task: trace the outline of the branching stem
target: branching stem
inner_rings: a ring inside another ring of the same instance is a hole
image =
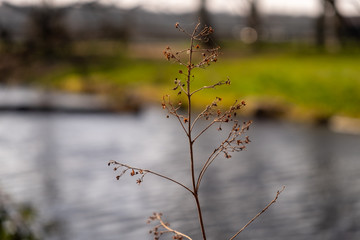
[[[220,153],[224,154],[225,158],[231,158],[233,153],[241,151],[245,149],[247,144],[251,142],[248,136],[241,137],[249,128],[251,121],[241,123],[235,118],[238,110],[246,105],[245,101],[240,102],[236,101],[227,111],[222,109],[217,105],[222,101],[222,97],[217,97],[199,114],[193,120],[192,111],[192,96],[200,91],[208,89],[214,89],[218,86],[225,85],[230,85],[230,81],[229,77],[226,81],[220,81],[214,84],[200,87],[193,90],[191,84],[194,77],[192,71],[194,68],[204,68],[213,62],[217,62],[219,47],[211,49],[201,48],[197,41],[205,42],[209,40],[209,35],[213,33],[213,28],[206,26],[201,29],[199,21],[191,33],[185,31],[178,23],[174,24],[176,28],[190,37],[190,44],[189,48],[174,53],[171,48],[167,47],[163,53],[167,60],[176,62],[182,66],[186,66],[187,70],[179,69],[180,79],[176,78],[174,82],[175,86],[172,90],[177,91],[178,95],[182,94],[186,96],[187,106],[187,113],[180,113],[182,105],[181,99],[177,104],[171,103],[169,94],[163,97],[162,107],[168,111],[167,118],[171,115],[175,116],[179,122],[186,135],[188,140],[190,173],[192,186],[186,186],[180,182],[164,175],[147,169],[138,168],[114,161],[110,161],[108,165],[116,165],[114,170],[122,169],[121,173],[116,178],[118,179],[129,171],[131,176],[138,175],[137,184],[143,182],[144,176],[149,173],[174,183],[191,193],[195,200],[198,218],[202,234],[202,240],[206,240],[206,236],[202,213],[199,198],[199,189],[205,173]],[[219,123],[218,131],[222,131],[222,124],[233,122],[233,126],[229,133],[225,138],[214,150],[207,159],[200,163],[202,167],[196,177],[195,173],[194,144],[200,137],[216,123]],[[174,233],[173,239],[180,239],[185,238],[192,240],[189,236],[170,228],[168,224],[163,222],[161,218],[161,214],[155,214],[148,219],[153,220],[157,220],[161,223],[155,227],[153,233],[157,240],[162,233]],[[269,204],[228,240],[233,240],[249,225],[271,206],[276,200],[285,187],[283,187]],[[194,127],[200,119],[211,120],[206,124],[193,134]],[[193,54],[201,54],[202,60],[193,63]],[[158,227],[166,229],[163,231],[158,231]]]
[[[242,228],[228,240],[232,240],[234,239],[244,230],[254,221],[263,213],[273,204],[276,202],[280,194],[282,193],[285,188],[285,186],[283,186],[281,190],[277,191],[277,193],[274,199],[263,209],[257,214]]]
[[[155,214],[157,220],[160,222],[161,226],[170,232],[174,233],[174,234],[182,236],[190,240],[192,240],[192,238],[188,236],[187,235],[173,229],[168,226],[168,224],[164,223],[162,219],[161,220],[161,215],[159,214]]]
[[[193,68],[192,62],[193,48],[194,39],[200,25],[200,21],[194,29],[194,30],[191,36],[189,55],[188,67],[186,83],[187,85],[187,89],[188,111],[188,137],[190,157],[190,166],[192,182],[193,191],[193,195],[195,199],[196,203],[199,220],[200,225],[202,234],[203,240],[206,240],[206,236],[205,229],[202,216],[202,213],[198,196],[198,193],[196,189],[195,169],[194,164],[194,155],[193,146],[194,142],[192,138],[192,107],[191,96],[192,98],[190,83],[191,85],[191,72]]]
[[[191,189],[187,187],[183,184],[171,178],[156,172],[152,171],[152,170],[137,168],[138,167],[133,167],[129,165],[117,162],[113,160],[109,162],[109,166],[111,164],[118,165],[125,168],[126,169],[137,170],[135,171],[143,172],[143,176],[144,175],[147,173],[152,174],[170,181],[182,187],[188,191],[193,195],[194,195],[194,193]]]

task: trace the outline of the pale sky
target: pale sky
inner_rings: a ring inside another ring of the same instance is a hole
[[[263,13],[283,13],[293,15],[300,15],[315,16],[319,14],[321,10],[320,0],[259,0],[259,10]],[[114,4],[126,8],[130,8],[140,6],[148,10],[153,11],[169,12],[171,13],[192,11],[198,8],[199,0],[100,0],[101,3]],[[228,12],[234,14],[241,14],[247,12],[249,0],[207,0],[207,6],[210,11],[217,12]],[[342,13],[347,15],[360,16],[360,0],[338,0],[339,8]],[[45,1],[57,4],[64,4],[76,2],[90,2],[93,0],[46,0]],[[16,3],[25,3],[30,4],[39,3],[45,0],[7,0],[7,2]],[[2,3],[4,0],[0,0]]]

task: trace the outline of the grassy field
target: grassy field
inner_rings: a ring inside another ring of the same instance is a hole
[[[195,69],[194,87],[211,84],[221,80],[231,79],[232,85],[220,87],[216,90],[211,89],[204,95],[197,99],[198,106],[206,104],[216,96],[222,96],[226,105],[231,103],[225,100],[237,98],[247,100],[249,104],[253,103],[260,104],[267,104],[272,103],[289,107],[289,111],[296,116],[311,117],[326,117],[336,114],[360,118],[360,53],[341,53],[333,54],[314,52],[305,53],[292,52],[253,54],[243,55],[230,50],[226,50],[217,63],[212,64],[207,69]],[[124,54],[120,57],[114,56],[92,62],[84,67],[72,64],[63,64],[42,75],[36,82],[71,91],[94,91],[106,94],[115,95],[120,93],[133,94],[145,101],[161,101],[161,97],[167,93],[171,93],[174,77],[181,77],[178,72],[181,67],[173,63],[168,62],[161,58],[161,51],[154,57],[142,57],[132,58],[131,54]]]

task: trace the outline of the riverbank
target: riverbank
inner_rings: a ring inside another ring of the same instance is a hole
[[[0,111],[2,112],[6,111],[37,112],[65,112],[72,113],[70,112],[84,113],[109,112],[113,110],[106,98],[89,94],[83,94],[55,91],[48,91],[44,89],[21,86],[0,86]]]
[[[322,53],[318,51],[302,50],[291,51],[279,50],[263,51],[259,53],[248,53],[233,46],[223,50],[223,54],[217,62],[205,69],[198,69],[194,71],[195,78],[193,84],[194,88],[210,85],[222,80],[230,79],[232,84],[204,91],[194,101],[194,108],[201,109],[216,97],[222,97],[224,106],[229,106],[236,99],[245,100],[248,105],[243,114],[280,118],[295,121],[320,123],[329,121],[334,116],[340,116],[352,118],[360,118],[360,70],[358,66],[359,52]],[[70,61],[62,59],[55,62],[49,62],[33,61],[29,64],[22,67],[18,78],[23,78],[26,83],[48,89],[76,93],[94,94],[106,99],[111,104],[111,108],[117,111],[128,111],[137,110],[146,104],[160,104],[163,94],[172,94],[174,100],[177,96],[177,92],[172,91],[174,78],[181,78],[178,72],[182,68],[175,64],[167,62],[163,57],[158,43],[154,51],[147,52],[152,46],[142,46],[114,47],[112,52],[106,55],[85,49],[80,52]],[[179,44],[173,48],[182,48]]]
[[[129,100],[127,103],[116,104],[104,96],[94,94],[74,93],[55,91],[48,91],[41,89],[21,86],[13,87],[0,86],[0,112],[46,112],[69,113],[111,113],[118,112],[137,113],[149,105],[143,105],[139,102]],[[334,132],[350,134],[360,134],[360,118],[352,118],[344,116],[334,115],[327,118],[319,118],[314,115],[310,116],[297,116],[296,109],[288,105],[284,105],[283,103],[264,99],[250,99],[247,100],[247,107],[239,114],[245,117],[261,119],[274,119],[285,120],[293,122],[314,124],[319,125],[325,125]],[[143,101],[143,104],[146,102],[150,105],[156,104],[156,100],[152,99],[150,101]],[[139,98],[143,97],[139,92]]]
[[[292,105],[297,107],[300,115],[323,115],[315,117],[325,117],[333,115],[344,115],[352,117],[360,117],[360,75],[360,70],[357,63],[360,55],[341,54],[335,55],[314,54],[310,55],[282,54],[278,55],[268,54],[234,58],[225,58],[205,69],[197,69],[194,73],[194,87],[200,87],[204,85],[210,85],[221,80],[226,80],[228,76],[233,84],[229,87],[220,87],[215,91],[211,89],[203,97],[199,97],[196,103],[198,107],[208,104],[211,99],[217,96],[222,96],[226,104],[230,104],[233,98],[245,98],[268,99],[275,102],[282,102],[286,105]],[[173,79],[182,77],[177,73],[181,69],[178,65],[169,63],[165,60],[149,59],[113,58],[111,63],[101,62],[96,65],[89,66],[85,73],[73,65],[63,65],[40,77],[35,83],[73,92],[96,92],[108,95],[113,98],[125,94],[142,98],[141,101],[161,101],[162,95],[171,92],[173,85]]]

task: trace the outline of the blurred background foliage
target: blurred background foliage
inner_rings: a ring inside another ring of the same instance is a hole
[[[28,204],[15,204],[11,198],[0,191],[0,239],[5,240],[38,240],[40,239],[35,232],[34,227],[34,220],[36,216],[36,213],[32,206]]]
[[[209,45],[221,45],[223,53],[219,62],[205,71],[199,70],[196,78],[214,82],[229,77],[233,84],[231,88],[221,89],[219,94],[250,99],[256,108],[267,103],[278,109],[285,117],[300,118],[323,119],[335,114],[360,117],[359,105],[360,101],[360,70],[358,66],[360,51],[360,17],[355,15],[348,16],[342,13],[336,0],[318,0],[319,12],[316,16],[269,14],[262,13],[258,0],[243,0],[237,7],[242,9],[242,14],[216,13],[207,10],[209,6],[206,0],[202,0],[190,11],[181,13],[148,11],[140,6],[126,9],[99,1],[83,2],[57,5],[50,1],[43,1],[39,4],[15,4],[5,0],[0,7],[0,82],[5,85],[20,84],[32,85],[67,91],[93,93],[107,96],[119,110],[123,109],[123,103],[131,99],[138,104],[160,101],[163,93],[170,89],[179,67],[168,63],[162,57],[162,51],[169,44],[175,50],[180,50],[186,46],[184,36],[174,29],[175,22],[180,22],[186,28],[191,29],[199,16],[205,25],[212,25],[215,29],[215,34]],[[198,100],[199,106],[204,104],[209,96]]]

